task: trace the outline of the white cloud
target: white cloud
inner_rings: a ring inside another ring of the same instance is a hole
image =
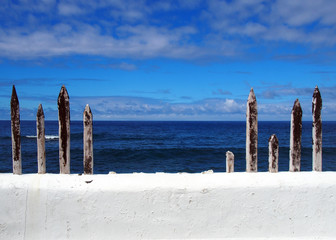
[[[142,25],[133,26],[127,25],[118,27],[117,32],[121,37],[115,37],[108,35],[101,34],[101,28],[84,24],[74,27],[67,24],[59,24],[50,30],[38,30],[23,34],[19,31],[11,30],[2,31],[0,35],[0,52],[3,57],[14,58],[31,58],[38,57],[59,56],[73,54],[79,54],[98,55],[115,58],[122,58],[126,57],[135,58],[147,58],[160,56],[174,58],[181,58],[186,59],[191,58],[202,53],[202,50],[195,46],[189,45],[184,45],[183,42],[188,36],[196,31],[190,27],[175,28],[174,31],[159,27],[150,27]]]
[[[302,44],[306,47],[316,49],[336,46],[336,16],[333,11],[336,7],[336,2],[332,0],[300,0],[296,1],[284,0],[273,1],[255,0],[247,1],[243,0],[231,1],[216,0],[208,1],[165,1],[149,4],[145,1],[125,0],[126,1],[92,0],[57,1],[51,0],[38,1],[33,0],[16,3],[9,2],[0,6],[0,56],[7,58],[28,58],[62,56],[74,54],[106,56],[112,58],[153,58],[160,57],[186,59],[211,59],[219,57],[240,57],[248,54],[250,48],[257,47],[262,40],[262,46],[269,44],[274,47],[278,42]]]
[[[289,25],[297,27],[303,26],[311,23],[317,21],[323,24],[328,25],[332,25],[336,23],[336,17],[334,13],[334,9],[336,8],[336,2],[332,0],[299,0],[295,1],[287,0],[282,0],[276,2],[272,8],[272,15]]]
[[[210,26],[220,34],[227,37],[236,34],[243,36],[251,37],[256,40],[264,40],[274,42],[280,41],[304,44],[312,44],[316,47],[325,44],[334,45],[336,42],[336,30],[335,25],[336,21],[336,17],[333,10],[336,8],[336,2],[332,0],[322,0],[318,1],[312,0],[293,1],[289,0],[267,1],[258,0],[254,1],[234,1],[230,3],[218,0],[209,1],[209,8],[204,16],[208,19]],[[314,26],[309,25],[314,24]]]
[[[112,64],[108,65],[108,67],[118,69],[129,71],[132,71],[137,69],[137,66],[136,65],[124,62],[123,62],[116,64]]]
[[[59,14],[63,15],[70,16],[81,14],[85,13],[84,12],[84,9],[79,7],[79,6],[72,4],[59,3],[58,8]]]

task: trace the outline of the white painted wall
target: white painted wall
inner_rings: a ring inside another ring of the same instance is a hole
[[[280,173],[238,173],[190,174],[117,174],[88,176],[49,174],[42,175],[32,174],[22,175],[0,174],[0,239],[119,239],[194,238],[289,238],[313,239],[336,238],[336,172],[282,172]]]

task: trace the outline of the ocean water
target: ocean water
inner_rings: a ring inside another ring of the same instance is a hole
[[[143,122],[131,121],[123,121],[119,122],[111,121],[95,121],[93,125],[94,173],[106,174],[111,171],[122,173],[145,172],[145,173],[164,172],[174,173],[179,172],[197,173],[211,169],[215,172],[226,172],[226,151],[232,151],[235,156],[235,171],[246,171],[245,153],[246,122],[189,122],[171,121],[165,122],[147,121]],[[272,134],[276,134],[279,140],[279,171],[289,171],[289,142],[290,122],[258,122],[258,171],[268,171],[268,139]],[[37,166],[36,122],[32,121],[21,121],[21,140],[23,173],[37,173]],[[323,122],[323,171],[336,171],[336,122]],[[58,121],[46,121],[46,164],[48,173],[59,173],[58,146]],[[83,124],[79,121],[72,121],[71,126],[71,173],[83,173]],[[11,151],[10,121],[0,121],[0,173],[12,172]],[[312,171],[312,122],[303,122],[302,138],[301,171]]]

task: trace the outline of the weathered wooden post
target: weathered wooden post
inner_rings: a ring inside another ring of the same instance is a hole
[[[84,128],[83,135],[83,144],[84,156],[83,160],[84,170],[84,174],[93,174],[93,135],[92,122],[93,124],[92,114],[91,110],[88,104],[87,104],[84,111],[83,116],[83,124]]]
[[[11,108],[11,128],[12,150],[12,158],[13,170],[13,174],[22,174],[22,167],[21,152],[21,148],[20,127],[20,117],[19,102],[16,91],[15,87],[13,84],[11,100],[10,102]]]
[[[279,150],[279,145],[278,140],[275,134],[273,134],[269,139],[268,145],[269,143],[269,172],[276,173],[274,172],[278,172],[278,168]]]
[[[46,172],[46,161],[45,142],[45,127],[44,118],[45,120],[43,109],[41,103],[38,107],[36,119],[37,139],[37,153],[38,169],[38,173],[41,174],[45,174]]]
[[[257,172],[257,159],[258,137],[258,120],[257,103],[253,88],[252,88],[249,95],[247,103],[246,122],[246,171],[249,172]]]
[[[229,173],[234,172],[234,155],[231,151],[227,151],[226,154],[226,172]]]
[[[312,155],[313,159],[313,171],[322,171],[322,123],[321,116],[322,104],[322,100],[320,92],[317,86],[316,85],[314,92],[312,102],[312,116],[313,120],[312,129],[312,139],[313,151]]]
[[[302,124],[302,110],[298,98],[294,103],[293,108],[291,114],[290,138],[290,166],[289,171],[295,172],[296,171],[300,171],[301,151],[301,146]]]
[[[58,98],[58,106],[59,136],[59,155],[60,173],[65,174],[70,174],[70,115],[69,96],[67,91],[64,85],[63,85],[60,91]]]

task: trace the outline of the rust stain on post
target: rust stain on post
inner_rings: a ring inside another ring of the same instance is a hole
[[[312,100],[312,116],[313,120],[312,129],[312,142],[313,154],[312,152],[313,160],[313,171],[322,171],[322,121],[321,116],[322,104],[322,100],[320,92],[317,86],[316,85],[314,92]]]
[[[274,172],[278,172],[278,168],[279,150],[279,145],[278,140],[275,134],[273,134],[269,139],[269,172],[276,173]]]
[[[36,119],[37,137],[37,155],[38,169],[38,173],[41,174],[45,174],[46,172],[46,161],[45,142],[45,124],[44,120],[45,120],[43,109],[41,103],[38,108]]]
[[[20,119],[19,102],[16,91],[15,87],[13,84],[11,100],[10,102],[11,108],[11,128],[12,150],[12,156],[13,170],[13,174],[22,174],[22,167],[21,152],[21,148],[20,127]]]
[[[226,172],[229,173],[234,172],[234,154],[232,152],[228,151],[226,153]]]
[[[67,91],[64,85],[63,85],[60,91],[58,98],[58,113],[59,129],[59,155],[60,173],[66,174],[70,174],[70,115],[69,96]]]
[[[247,103],[246,122],[246,171],[249,172],[257,172],[257,159],[258,137],[258,120],[257,103],[253,88],[252,88],[249,95]]]
[[[290,166],[289,170],[293,172],[298,171],[300,171],[301,151],[301,146],[302,124],[302,110],[298,99],[295,100],[291,115],[290,137]]]
[[[83,116],[83,123],[84,129],[83,136],[83,140],[84,148],[83,146],[84,154],[83,162],[84,168],[84,174],[93,174],[93,133],[92,122],[93,124],[92,114],[91,110],[88,104],[87,104],[84,111]]]

